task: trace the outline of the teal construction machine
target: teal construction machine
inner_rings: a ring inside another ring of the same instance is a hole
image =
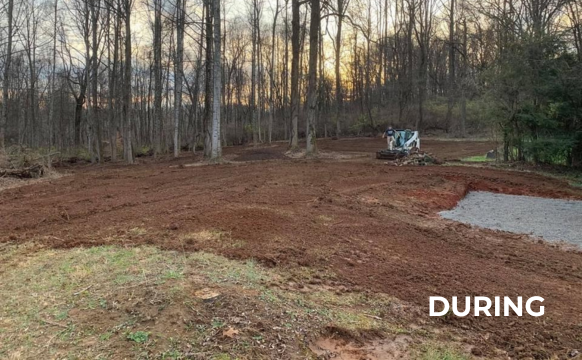
[[[420,150],[420,140],[418,131],[414,131],[407,129],[396,129],[395,134],[393,146],[393,150],[387,149],[381,150],[376,153],[376,159],[392,160],[396,160],[407,156]]]

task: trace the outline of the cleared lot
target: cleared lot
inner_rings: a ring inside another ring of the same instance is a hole
[[[533,242],[527,237],[480,229],[441,219],[437,212],[451,208],[471,190],[581,200],[582,190],[569,187],[565,182],[532,174],[481,168],[444,166],[394,167],[375,160],[369,155],[354,158],[236,162],[230,164],[191,166],[198,158],[189,157],[129,167],[113,165],[72,169],[75,174],[55,180],[0,192],[0,240],[11,245],[29,243],[44,249],[112,245],[126,247],[148,245],[189,255],[199,250],[243,262],[251,259],[265,271],[276,271],[276,280],[267,280],[246,299],[229,302],[232,308],[268,298],[269,291],[288,293],[327,291],[331,294],[349,294],[357,299],[325,302],[322,308],[357,314],[348,336],[337,329],[347,326],[335,317],[305,320],[307,329],[329,331],[340,337],[392,339],[401,327],[413,339],[434,339],[433,328],[444,332],[447,339],[472,347],[474,353],[491,357],[508,355],[516,357],[567,357],[571,350],[581,348],[582,299],[582,255],[577,251],[565,251],[551,244]],[[428,318],[428,298],[432,296],[544,296],[547,315],[541,318]],[[322,142],[321,148],[347,154],[383,146],[380,138]],[[456,152],[459,158],[480,154],[492,144],[471,144],[434,142],[430,151],[436,155]],[[227,156],[252,156],[255,152],[283,154],[284,143],[267,149],[233,148],[226,151]],[[28,256],[35,257],[35,246],[4,261],[0,273],[9,272]],[[107,309],[78,308],[70,304],[88,319],[108,314]],[[297,351],[287,353],[292,358],[305,351],[299,339],[293,336],[286,344]],[[120,299],[103,298],[131,305],[132,292],[123,288]],[[146,302],[169,289],[160,288],[152,293],[139,293]],[[195,271],[179,271],[186,283],[201,274]],[[286,322],[269,315],[269,325],[280,327]],[[4,295],[16,294],[9,284],[0,282]],[[4,324],[0,337],[9,335],[13,325]],[[187,292],[172,303],[183,303],[193,295]],[[259,334],[240,332],[248,340]],[[395,299],[390,307],[384,302],[385,297]],[[115,333],[122,343],[127,337]],[[268,358],[272,349],[260,353]],[[81,283],[71,293],[83,290]],[[361,299],[370,299],[374,305],[368,305]],[[358,324],[364,318],[374,323]],[[165,317],[163,312],[151,318]],[[279,310],[288,308],[285,301]]]

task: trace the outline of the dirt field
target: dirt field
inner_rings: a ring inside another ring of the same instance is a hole
[[[567,182],[534,174],[467,166],[391,166],[373,158],[373,153],[385,143],[380,139],[321,140],[318,148],[338,156],[327,159],[290,159],[284,155],[286,144],[280,143],[270,147],[227,148],[224,152],[229,163],[217,165],[197,165],[200,156],[185,155],[177,160],[147,160],[139,166],[108,165],[71,167],[63,170],[73,175],[0,192],[0,242],[18,244],[32,241],[42,247],[65,248],[118,244],[123,246],[154,245],[162,249],[192,252],[202,250],[236,260],[255,259],[262,265],[286,274],[303,268],[321,274],[334,273],[333,286],[342,286],[342,291],[355,294],[381,294],[397,298],[404,304],[401,310],[409,326],[442,329],[456,341],[470,345],[474,355],[489,357],[536,358],[567,358],[573,349],[582,350],[582,254],[577,250],[532,240],[525,236],[474,228],[438,218],[437,211],[452,208],[469,190],[483,190],[511,194],[574,199],[582,199],[582,189],[569,187]],[[454,317],[430,318],[428,314],[429,296],[460,296],[540,296],[544,297],[545,315],[541,317]],[[486,142],[450,142],[425,140],[422,148],[445,161],[483,154],[495,146]],[[309,285],[296,278],[289,281],[300,287]],[[397,316],[387,311],[377,316],[384,319]]]

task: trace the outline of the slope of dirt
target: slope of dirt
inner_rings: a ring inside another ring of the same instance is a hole
[[[152,163],[139,166],[109,166],[78,169],[75,175],[53,181],[0,192],[0,241],[20,242],[32,240],[56,247],[68,247],[118,243],[123,245],[152,244],[168,249],[213,251],[231,258],[255,258],[270,266],[308,266],[322,271],[330,270],[339,275],[350,290],[386,293],[426,310],[419,320],[458,329],[467,342],[477,346],[486,356],[493,356],[496,347],[517,358],[566,357],[569,350],[582,348],[580,333],[582,318],[582,254],[576,251],[565,251],[553,245],[534,242],[524,236],[479,229],[440,219],[436,212],[453,207],[470,189],[558,198],[582,199],[582,190],[568,187],[565,182],[532,174],[468,167],[429,166],[423,167],[391,167],[372,159],[354,161],[308,160],[256,162],[188,167],[169,167],[193,161],[186,157],[175,162]],[[445,317],[435,320],[428,317],[428,298],[437,295],[446,297],[459,296],[543,296],[546,314],[542,317],[468,318]],[[371,145],[369,139],[337,141],[361,149]],[[221,236],[190,236],[204,231]],[[476,155],[468,151],[460,156]]]

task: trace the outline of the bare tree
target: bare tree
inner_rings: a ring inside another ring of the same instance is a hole
[[[448,49],[449,53],[448,60],[448,64],[449,68],[448,73],[448,92],[449,96],[445,126],[447,127],[447,131],[450,125],[452,116],[452,111],[454,106],[456,87],[456,79],[455,72],[456,68],[455,61],[456,56],[455,37],[455,0],[450,0],[449,19],[449,28]]]
[[[154,12],[154,36],[153,51],[154,61],[153,65],[154,83],[154,117],[153,128],[154,154],[158,154],[161,150],[162,136],[162,91],[163,87],[162,70],[162,0],[153,0]]]
[[[275,98],[274,94],[275,84],[275,65],[276,43],[276,33],[277,19],[280,11],[279,6],[279,0],[276,0],[273,22],[272,26],[271,41],[271,53],[270,76],[270,92],[269,96],[270,108],[270,112],[268,132],[268,143],[271,143],[272,139],[273,124],[275,115]]]
[[[297,148],[298,144],[298,131],[299,101],[299,77],[300,45],[299,41],[300,37],[300,0],[292,0],[292,22],[291,20],[292,28],[292,54],[291,77],[291,122],[290,147],[293,149]]]
[[[211,159],[217,161],[221,156],[220,128],[221,118],[221,93],[222,89],[221,62],[221,7],[220,0],[213,0],[214,36],[213,78],[213,110],[212,133],[212,144]]]
[[[182,89],[184,66],[183,62],[184,58],[184,43],[185,21],[186,0],[176,0],[176,35],[177,41],[176,48],[175,69],[174,74],[175,78],[174,95],[174,156],[177,157],[179,155],[180,147],[179,133],[182,110]]]
[[[132,108],[133,104],[132,93],[132,50],[131,17],[133,4],[133,0],[124,0],[124,10],[123,14],[125,22],[125,42],[124,75],[124,99],[123,110],[124,132],[123,141],[125,161],[131,165],[134,161],[132,142],[133,131]]]
[[[5,151],[5,138],[8,114],[9,89],[10,85],[10,76],[12,57],[12,45],[14,32],[13,31],[14,0],[8,0],[7,13],[7,42],[4,66],[3,83],[3,91],[2,112],[0,115],[0,152]]]
[[[343,108],[343,95],[342,90],[341,67],[341,61],[342,31],[344,18],[349,4],[349,0],[337,0],[337,7],[336,11],[337,21],[337,29],[335,41],[335,68],[336,114],[336,136],[339,136],[341,131],[341,119]]]
[[[311,9],[309,47],[309,59],[308,82],[307,96],[308,108],[306,127],[306,150],[308,154],[312,153],[316,151],[316,134],[315,125],[317,106],[317,87],[318,55],[320,31],[320,24],[321,18],[320,14],[321,10],[319,0],[311,0]]]
[[[213,53],[212,49],[213,47],[213,27],[212,0],[204,0],[206,18],[205,25],[206,34],[205,65],[205,89],[204,112],[203,122],[204,142],[204,157],[211,157],[211,150],[212,146],[211,142],[212,124],[212,95],[213,87],[212,83],[213,65],[212,59]]]

